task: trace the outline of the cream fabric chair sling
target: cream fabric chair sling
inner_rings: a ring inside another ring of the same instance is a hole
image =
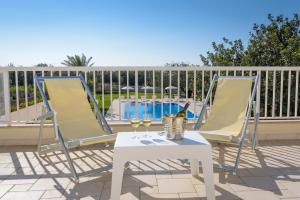
[[[81,76],[59,77],[37,77],[36,75],[35,80],[43,100],[42,116],[38,118],[40,121],[40,129],[38,145],[38,149],[39,155],[58,150],[62,150],[66,156],[70,169],[75,180],[78,181],[79,177],[88,175],[111,169],[111,165],[109,164],[101,168],[85,172],[77,173],[72,160],[69,154],[69,149],[76,147],[81,146],[112,141],[116,139],[116,134],[113,134],[111,129],[99,109],[97,103],[84,80]],[[57,143],[46,145],[42,145],[44,123],[47,118],[51,118],[55,131]],[[91,107],[90,103],[91,101],[94,111],[94,113]],[[49,98],[49,102],[47,98],[46,91],[47,91]]]
[[[198,130],[205,138],[213,142],[222,143],[237,143],[239,147],[235,161],[234,166],[219,165],[219,167],[227,171],[232,171],[235,175],[237,170],[242,147],[248,133],[248,125],[251,114],[251,110],[255,107],[255,119],[253,135],[251,140],[253,149],[255,148],[256,142],[256,131],[259,118],[259,109],[258,100],[256,107],[254,105],[254,101],[257,91],[259,79],[259,76],[235,76],[231,77],[227,76],[220,77],[215,75],[213,79],[199,116],[198,120],[194,127],[194,130]],[[217,85],[214,97],[208,117],[202,126],[203,117],[207,111],[207,105],[211,97],[216,81]]]

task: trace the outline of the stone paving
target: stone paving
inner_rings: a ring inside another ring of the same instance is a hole
[[[14,146],[10,147],[0,147],[0,200],[37,199],[49,200],[60,199],[93,199],[108,200],[110,195],[111,179],[111,171],[88,177],[81,178],[79,183],[74,183],[70,177],[70,172],[64,156],[61,152],[51,153],[46,156],[39,157],[34,146]],[[240,164],[240,168],[237,176],[215,170],[215,189],[217,199],[224,200],[244,199],[249,200],[272,200],[279,199],[300,200],[300,142],[288,141],[262,143],[256,151],[247,148],[243,151]],[[188,200],[205,199],[205,187],[201,173],[198,177],[191,177],[188,165],[178,160],[154,160],[152,161],[141,161],[131,162],[124,175],[121,199],[135,200],[136,199],[147,200],[162,199],[167,200],[184,199]],[[74,150],[71,155],[75,162],[78,171],[94,168],[111,162],[113,154],[112,148],[101,145],[95,145],[87,148]],[[214,161],[229,164],[233,161],[236,151],[236,147],[215,146],[214,151]]]

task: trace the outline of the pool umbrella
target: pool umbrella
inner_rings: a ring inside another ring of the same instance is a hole
[[[130,86],[126,86],[121,88],[123,90],[128,90],[126,89],[130,90],[134,90],[134,88]]]
[[[153,87],[149,86],[144,86],[140,88],[143,90],[153,90]]]
[[[166,90],[174,90],[178,88],[174,86],[173,86],[169,86],[164,89]]]

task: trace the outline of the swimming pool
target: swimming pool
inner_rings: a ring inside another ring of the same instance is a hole
[[[154,120],[161,120],[161,116],[165,115],[166,114],[176,114],[178,111],[183,109],[183,106],[179,105],[176,103],[166,103],[168,102],[162,103],[157,101],[155,102],[145,102],[147,103],[142,102],[138,102],[138,119],[142,119],[145,112],[149,116]],[[122,118],[123,120],[127,120],[131,118],[135,115],[135,103],[133,102],[123,102],[122,105]],[[187,114],[187,118],[194,118],[194,114],[190,111],[188,110]],[[163,114],[161,115],[161,111]]]

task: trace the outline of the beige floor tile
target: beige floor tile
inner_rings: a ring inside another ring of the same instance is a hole
[[[14,186],[15,185],[0,185],[0,198]]]
[[[179,200],[180,198],[178,194],[145,194],[141,195],[141,196],[140,200],[159,200],[157,199],[162,200]]]
[[[182,179],[188,178],[192,178],[192,176],[190,172],[191,171],[183,171],[178,170],[174,171],[171,171],[172,177],[173,178],[184,178]]]
[[[33,186],[29,189],[32,190],[51,190],[58,189],[62,190],[67,188],[71,181],[69,178],[41,178],[33,184]]]
[[[266,167],[264,168],[249,168],[248,170],[252,175],[253,176],[272,176],[281,175],[283,174],[280,170],[275,168]]]
[[[147,186],[143,187],[140,187],[140,193],[143,194],[143,193],[148,194],[154,194],[159,193],[158,187],[156,186]]]
[[[156,179],[165,179],[172,178],[172,177],[171,173],[167,172],[156,172],[155,177],[156,175]]]
[[[160,171],[158,172],[168,171],[170,168],[169,164],[164,162],[165,161],[153,160],[149,160],[145,161],[140,161],[140,168],[147,171]]]
[[[237,176],[231,176],[227,178],[226,177],[226,182],[233,190],[233,191],[237,192],[242,191],[247,191],[252,189],[252,187],[249,187],[246,183],[242,181],[242,179]]]
[[[271,177],[277,185],[280,190],[284,190],[288,188],[287,187],[286,188],[285,183],[288,183],[293,182],[285,176],[277,176],[275,177]]]
[[[67,188],[65,194],[63,195],[69,198],[80,198],[92,196],[95,197],[100,197],[102,190],[103,190],[104,182],[100,181],[97,179],[93,179],[89,180],[82,182],[76,184],[72,182]]]
[[[0,163],[3,164],[9,164],[13,162],[11,155],[7,154],[3,155],[1,152],[0,157]]]
[[[241,198],[245,200],[279,200],[279,199],[273,192],[267,191],[245,191],[243,192],[238,192],[237,195]]]
[[[139,194],[139,187],[123,187],[122,190],[120,200],[138,200],[140,199]],[[110,200],[110,189],[106,189],[102,192],[100,200]]]
[[[136,175],[141,173],[143,171],[139,168],[131,167],[132,168],[125,169],[123,174],[126,175]]]
[[[252,175],[249,170],[249,168],[239,168],[237,171],[237,175],[240,177],[251,177]]]
[[[0,168],[3,168],[9,165],[9,163],[0,163]],[[1,159],[1,158],[0,157],[0,159]]]
[[[242,179],[246,184],[248,186],[252,189],[255,190],[266,190],[270,191],[279,190],[279,187],[273,179],[269,177],[242,177]]]
[[[14,177],[23,176],[27,176],[31,175],[31,177],[35,177],[37,178],[41,176],[39,175],[44,175],[48,173],[45,171],[35,171],[35,169],[30,167],[21,167],[23,168],[18,168],[12,175],[16,176]]]
[[[81,200],[97,200],[100,198],[97,196],[87,196],[89,197],[83,197],[79,199]]]
[[[37,172],[47,172],[52,174],[57,173],[63,172],[66,167],[67,166],[63,163],[59,163],[61,164],[51,165],[40,165],[40,164],[36,166],[35,165],[34,171]]]
[[[215,185],[216,184],[220,182],[224,182],[227,176],[227,173],[219,172],[214,172],[213,177]],[[199,180],[197,181],[201,184],[203,184],[204,179],[203,174],[204,173],[200,173],[199,176],[193,178],[195,178]],[[192,178],[193,177],[190,173],[189,176],[190,177]],[[198,180],[193,180],[196,181]],[[186,177],[188,177],[187,175]]]
[[[191,181],[192,180],[186,179],[158,179],[158,187],[159,193],[187,193],[191,192],[191,193],[195,192],[195,190]]]
[[[180,193],[179,196],[181,200],[187,199],[188,200],[200,200],[201,199],[197,193]]]
[[[20,192],[27,191],[31,188],[33,184],[23,184],[21,185],[15,185],[10,191]]]
[[[216,199],[225,200],[230,200],[239,199],[239,198],[236,194],[230,187],[229,185],[225,184],[223,185],[215,185],[215,193]],[[206,190],[205,185],[194,185],[195,188],[197,193],[201,199],[202,199],[206,197]]]
[[[40,199],[44,192],[45,191],[28,191],[24,192],[9,192],[4,195],[1,199],[2,200],[23,200],[27,199],[32,200],[36,200]]]
[[[295,197],[300,197],[300,182],[287,182],[283,183],[287,190],[288,190],[294,194],[295,195],[297,196]]]
[[[198,176],[191,176],[191,180],[192,184],[196,185],[203,184],[204,184],[204,181],[202,177]]]
[[[295,193],[287,189],[282,189],[278,191],[273,191],[273,192],[278,198],[283,199],[297,198],[298,196],[300,199],[300,196],[295,194]]]
[[[35,158],[31,158],[30,160],[27,158],[20,158],[16,159],[11,163],[7,166],[9,167],[13,167],[17,168],[22,167],[33,167],[33,168],[39,164],[39,160]]]
[[[42,197],[43,198],[51,199],[62,198],[65,192],[64,190],[46,190]]]
[[[291,169],[284,169],[286,170],[282,170],[284,175],[287,175],[285,176],[292,180],[296,180],[294,181],[300,180],[300,170],[298,169],[293,170]]]
[[[38,179],[38,177],[36,178],[28,178],[25,176],[19,175],[21,176],[10,176],[5,180],[0,183],[0,185],[8,184],[10,185],[25,184],[31,184],[35,183]]]
[[[0,170],[0,176],[4,178],[6,176],[8,176],[14,173],[16,170],[14,167],[1,167]]]
[[[157,183],[156,178],[154,174],[139,174],[137,175],[125,175],[123,178],[123,185],[124,187],[133,186],[150,186],[157,185]]]

